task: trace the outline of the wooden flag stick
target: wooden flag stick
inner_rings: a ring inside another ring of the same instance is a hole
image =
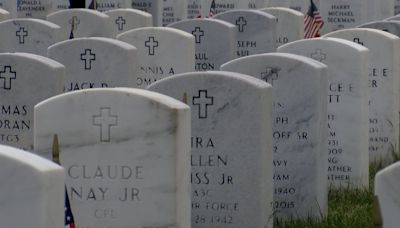
[[[54,134],[53,138],[52,155],[53,161],[58,164],[60,164],[60,150],[59,146],[58,135],[56,134]]]
[[[185,104],[188,104],[187,93],[184,93],[182,100]]]
[[[373,217],[374,227],[377,228],[382,228],[383,226],[382,216],[379,202],[379,198],[376,196],[374,197],[373,210]]]

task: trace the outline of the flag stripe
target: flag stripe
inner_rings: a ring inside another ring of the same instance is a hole
[[[318,37],[320,33],[320,29],[323,27],[324,23],[323,19],[318,11],[317,7],[315,5],[312,0],[310,0],[310,6],[308,12],[305,16],[304,19],[304,37],[305,39]]]

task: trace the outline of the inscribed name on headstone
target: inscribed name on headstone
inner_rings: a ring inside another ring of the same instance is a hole
[[[249,9],[249,5],[248,2],[250,1],[242,0],[201,0],[202,8],[202,17],[211,17],[219,13],[231,10],[238,9]]]
[[[370,94],[369,107],[369,158],[370,162],[390,162],[394,160],[393,155],[398,154],[399,140],[399,82],[400,70],[399,66],[400,60],[400,39],[396,36],[389,33],[374,29],[356,28],[337,31],[326,35],[328,37],[334,37],[349,40],[366,47],[370,50],[369,77],[369,90]]]
[[[11,14],[7,11],[3,9],[0,9],[0,22],[7,20],[11,18]]]
[[[282,53],[272,53],[251,56],[237,59],[222,65],[221,70],[236,72],[252,76],[270,83],[273,89],[273,103],[272,122],[273,126],[272,139],[274,174],[273,178],[274,184],[274,217],[282,219],[317,217],[327,215],[327,171],[326,167],[327,161],[326,127],[327,113],[327,66],[312,59],[297,55]]]
[[[47,56],[47,48],[51,45],[64,39],[63,38],[60,32],[61,28],[57,25],[53,23],[46,21],[37,19],[27,18],[20,18],[16,19],[13,19],[0,22],[0,31],[2,31],[0,38],[0,52],[23,52],[36,54],[44,56]]]
[[[324,21],[324,25],[322,28],[322,32],[323,34],[338,30],[347,28],[351,28],[359,25],[368,21],[368,17],[367,10],[368,6],[364,0],[329,0],[322,0],[318,9]]]
[[[9,228],[26,227],[57,228],[65,227],[64,218],[64,205],[65,197],[64,182],[65,176],[64,169],[52,162],[31,153],[20,150],[8,146],[0,145],[0,177],[2,185],[0,192],[0,202],[1,200],[0,214],[1,226]]]
[[[65,76],[63,91],[67,92],[76,90],[94,88],[117,87],[135,87],[136,83],[136,77],[137,67],[135,62],[137,51],[135,47],[124,42],[113,39],[96,37],[90,38],[80,38],[61,42],[49,47],[48,52],[48,56],[66,66],[66,78]]]
[[[17,17],[17,5],[15,0],[0,0],[0,8],[5,10],[10,13],[11,18],[13,18]]]
[[[86,2],[86,7],[92,9],[102,12],[109,10],[121,8],[130,8],[131,6],[131,0],[85,0]]]
[[[380,1],[372,0],[367,0],[366,5],[368,6],[367,9],[368,20],[366,21],[382,20],[395,15],[394,12],[394,1],[396,0],[378,0]]]
[[[248,2],[248,8],[251,9],[259,9],[267,7],[267,5],[269,1],[270,0],[247,0]]]
[[[18,1],[14,4],[17,4],[17,17],[20,18],[34,18],[43,19],[45,20],[47,15],[53,12],[53,0],[42,0],[38,1],[34,0],[33,1],[25,0],[27,1],[21,0],[16,0]]]
[[[0,106],[1,110],[0,127],[0,144],[8,145],[29,151],[33,150],[33,106],[45,99],[62,93],[62,84],[65,73],[65,69],[63,65],[50,59],[36,55],[24,53],[4,53],[0,55],[0,90],[1,102]]]
[[[201,17],[201,0],[187,0],[187,17],[188,19],[199,18]]]
[[[144,90],[121,88],[117,89],[97,89],[67,93],[42,102],[35,107],[35,152],[47,158],[51,149],[51,135],[58,133],[60,149],[60,162],[66,170],[66,187],[76,224],[82,227],[190,227],[190,111],[187,105],[166,96]]]
[[[151,15],[152,13],[154,26],[162,26],[163,4],[163,0],[132,0],[132,8],[144,11],[150,13]]]
[[[177,22],[187,18],[187,0],[163,0],[163,13],[162,26],[166,26],[175,22]]]
[[[135,62],[138,67],[137,72],[136,87],[141,88],[145,88],[152,83],[163,78],[176,74],[194,71],[195,61],[195,40],[193,35],[174,28],[152,27],[148,27],[127,31],[116,38],[137,47],[138,52],[137,56],[141,56]]]
[[[60,26],[62,35],[66,39],[71,39],[81,37],[107,37],[114,38],[116,35],[116,31],[113,25],[113,22],[108,15],[94,10],[84,9],[70,9],[66,10],[61,10],[53,13],[47,16],[47,20],[56,24]]]
[[[400,0],[395,0],[394,5],[394,15],[396,15],[400,13]]]
[[[236,36],[237,29],[236,26],[230,23],[216,19],[211,19],[205,18],[203,19],[190,19],[181,21],[170,25],[169,27],[176,28],[192,34],[195,38],[195,71],[201,71],[218,70],[221,64],[236,58],[236,47],[237,43]]]
[[[233,228],[254,227],[272,227],[272,209],[269,204],[272,200],[272,171],[271,120],[271,86],[264,82],[241,74],[229,72],[196,72],[194,73],[182,74],[161,80],[151,85],[148,89],[159,92],[184,101],[191,106],[192,116],[192,132],[191,141],[192,153],[191,157],[192,209],[192,228],[218,228],[228,226]]]
[[[270,7],[284,7],[289,8],[291,3],[291,0],[269,0],[269,2],[267,6]]]
[[[289,6],[292,9],[304,13],[302,14],[306,14],[308,12],[311,2],[310,4],[310,0],[291,0]],[[316,1],[314,0],[314,4],[316,4]],[[317,7],[318,9],[318,6]]]
[[[369,93],[368,86],[368,73],[369,53],[368,49],[362,46],[346,40],[333,38],[316,39],[296,41],[282,46],[278,48],[279,52],[293,53],[312,58],[328,65],[328,95],[327,99],[328,105],[328,152],[328,182],[331,187],[348,187],[355,188],[368,186],[368,141],[369,137],[368,108]]]
[[[398,192],[400,191],[400,186],[398,180],[400,173],[400,163],[396,162],[380,171],[376,174],[375,178],[375,182],[374,191],[379,200],[379,205],[381,212],[383,224],[383,228],[397,228],[400,214],[400,201]]]
[[[53,11],[63,10],[68,9],[71,7],[71,3],[70,5],[71,0],[53,0]]]
[[[222,20],[230,23],[236,25],[237,33],[237,40],[236,53],[237,57],[241,57],[255,54],[271,52],[276,52],[276,38],[277,18],[267,13],[262,12],[258,10],[231,10],[216,15],[214,18]]]
[[[152,15],[146,12],[140,10],[132,9],[113,9],[115,10],[110,10],[105,12],[110,18],[118,34],[122,33],[129,30],[144,27],[149,27],[153,26],[153,20]]]
[[[268,8],[261,9],[261,10],[274,16],[277,18],[277,32],[276,30],[277,36],[276,43],[277,47],[278,47],[284,44],[299,40],[304,38],[304,15],[300,12],[288,8],[280,7],[272,7]]]

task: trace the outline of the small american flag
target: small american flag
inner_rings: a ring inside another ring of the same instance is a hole
[[[317,7],[316,6],[313,1],[314,0],[310,0],[310,6],[308,11],[304,18],[304,22],[305,28],[304,37],[305,39],[319,37],[320,35],[320,29],[323,27],[324,23],[323,19],[318,11]]]
[[[213,17],[216,13],[216,7],[215,0],[212,0],[211,6],[209,12],[209,17]]]
[[[70,203],[68,195],[67,190],[65,190],[65,228],[75,228],[74,218],[72,212],[70,205]]]

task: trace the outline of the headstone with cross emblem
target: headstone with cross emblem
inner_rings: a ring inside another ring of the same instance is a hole
[[[117,87],[135,87],[136,83],[137,71],[136,62],[137,49],[131,45],[114,39],[95,37],[90,38],[78,38],[61,42],[49,47],[48,53],[49,57],[58,61],[66,66],[66,76],[64,86],[64,92],[92,88]]]
[[[153,26],[153,20],[152,15],[146,12],[140,10],[132,9],[113,9],[115,10],[110,10],[105,12],[110,18],[118,34],[134,29],[144,27],[149,27]]]
[[[368,151],[369,130],[368,123],[369,112],[368,103],[369,98],[368,79],[369,50],[362,46],[346,40],[334,38],[321,38],[317,39],[312,39],[296,41],[282,46],[278,48],[278,52],[283,52],[297,54],[312,58],[328,65],[328,94],[327,98],[328,108],[328,119],[327,123],[328,127],[328,149],[326,152],[328,155],[327,165],[328,173],[328,183],[330,187],[363,188],[368,187],[368,156],[365,151]]]
[[[187,18],[189,19],[200,18],[201,16],[201,0],[187,0]]]
[[[11,18],[13,18],[17,17],[17,5],[15,1],[11,0],[0,0],[0,8],[3,10],[7,11],[10,15]]]
[[[13,4],[17,4],[17,18],[32,18],[43,19],[45,20],[47,15],[53,12],[53,0],[41,0],[39,1],[18,1]]]
[[[162,21],[163,26],[166,26],[175,22],[177,22],[187,18],[187,0],[163,0],[163,17]]]
[[[12,146],[29,151],[33,150],[33,107],[39,102],[48,98],[62,93],[62,84],[65,74],[65,70],[64,66],[57,62],[47,58],[37,55],[25,53],[5,54],[0,54],[0,96],[3,98],[0,106],[2,116],[0,119],[0,143]]]
[[[195,38],[195,70],[200,71],[219,70],[220,65],[237,57],[235,53],[237,44],[236,37],[236,27],[232,24],[221,20],[205,18],[206,19],[190,19],[181,21],[170,25],[170,27],[179,29],[192,34]]]
[[[395,155],[399,153],[399,86],[400,66],[399,68],[400,58],[400,39],[395,35],[375,29],[360,28],[342,30],[327,34],[326,37],[334,37],[349,40],[364,46],[370,50],[369,75],[369,89],[370,93],[369,108],[369,157],[370,163],[375,162],[386,164],[395,160]]]
[[[379,207],[382,221],[383,225],[382,228],[394,228],[398,227],[398,223],[400,214],[400,200],[398,192],[400,191],[400,186],[398,180],[400,173],[400,162],[396,162],[378,172],[375,177],[374,189],[375,197],[377,197],[379,201]]]
[[[9,12],[5,10],[0,8],[0,22],[7,20],[11,18],[11,14]]]
[[[358,27],[361,28],[368,28],[380,30],[391,33],[397,36],[400,36],[400,17],[395,16],[395,17],[388,18],[387,20],[381,21],[375,21],[369,22]]]
[[[61,33],[65,39],[77,38],[82,37],[104,37],[115,38],[116,34],[116,31],[113,23],[116,23],[109,16],[103,13],[94,10],[84,9],[69,9],[67,10],[61,10],[53,13],[47,16],[47,20],[56,24],[61,27]]]
[[[63,39],[60,32],[61,28],[57,25],[43,20],[27,18],[21,18],[19,19],[13,19],[0,22],[0,31],[2,31],[2,35],[0,37],[0,52],[23,52],[36,54],[44,56],[47,56],[47,48],[53,44],[58,42]]]
[[[149,13],[153,16],[153,20],[154,26],[162,26],[163,10],[163,0],[132,0],[132,8],[144,11]]]
[[[35,107],[35,152],[47,158],[51,158],[52,138],[54,134],[58,134],[60,153],[60,162],[67,171],[66,180],[66,187],[75,221],[80,227],[190,227],[190,108],[183,103],[164,95],[144,90],[125,88],[108,88],[77,91],[64,94],[42,102]]]
[[[270,83],[273,89],[273,107],[272,118],[273,130],[272,147],[274,151],[273,159],[274,171],[274,198],[273,205],[275,218],[284,219],[319,218],[327,214],[327,171],[326,167],[327,155],[326,133],[327,107],[326,97],[327,93],[327,69],[326,65],[306,57],[283,53],[271,53],[248,56],[234,60],[222,65],[221,70],[241,73],[252,76]]]
[[[127,31],[116,38],[134,46],[138,49],[138,54],[139,58],[135,60],[138,67],[136,86],[140,88],[145,88],[152,83],[160,79],[176,74],[194,71],[195,57],[195,40],[193,35],[174,28],[152,27],[148,27]]]
[[[322,28],[322,34],[328,33],[334,31],[342,29],[355,27],[364,23],[369,20],[369,16],[367,12],[369,6],[366,2],[366,0],[350,0],[352,1],[344,0],[331,0],[327,1],[325,0],[321,0],[318,9],[324,21],[324,24]]]
[[[270,205],[272,198],[272,176],[271,115],[271,86],[260,80],[237,73],[212,71],[210,72],[198,72],[182,74],[163,79],[149,86],[148,89],[168,95],[176,99],[182,100],[191,106],[192,120],[191,146],[192,150],[191,162],[192,204],[192,228],[220,228],[228,224],[232,228],[255,227],[272,227],[272,209]]]
[[[295,10],[287,8],[281,7],[271,7],[269,8],[265,8],[261,9],[261,10],[274,16],[277,18],[276,33],[277,33],[276,38],[276,45],[277,47],[282,45],[288,43],[298,40],[304,39],[304,14]]]
[[[122,9],[131,8],[131,0],[95,0],[96,1],[96,10],[102,12],[109,10],[115,9],[119,9],[124,8]],[[94,1],[94,0],[85,0],[86,2],[86,7],[89,8],[91,3]]]
[[[48,160],[28,152],[2,145],[0,147],[0,177],[2,181],[2,186],[0,192],[0,200],[2,205],[0,208],[0,218],[3,227],[36,227],[47,228],[64,227],[64,200],[65,194],[64,185],[65,173],[63,168]]]
[[[270,14],[262,12],[258,10],[231,10],[216,15],[214,18],[229,22],[230,23],[236,25],[237,33],[237,38],[236,53],[237,57],[241,57],[250,55],[255,54],[271,52],[276,52],[276,28],[277,22],[275,17]]]

